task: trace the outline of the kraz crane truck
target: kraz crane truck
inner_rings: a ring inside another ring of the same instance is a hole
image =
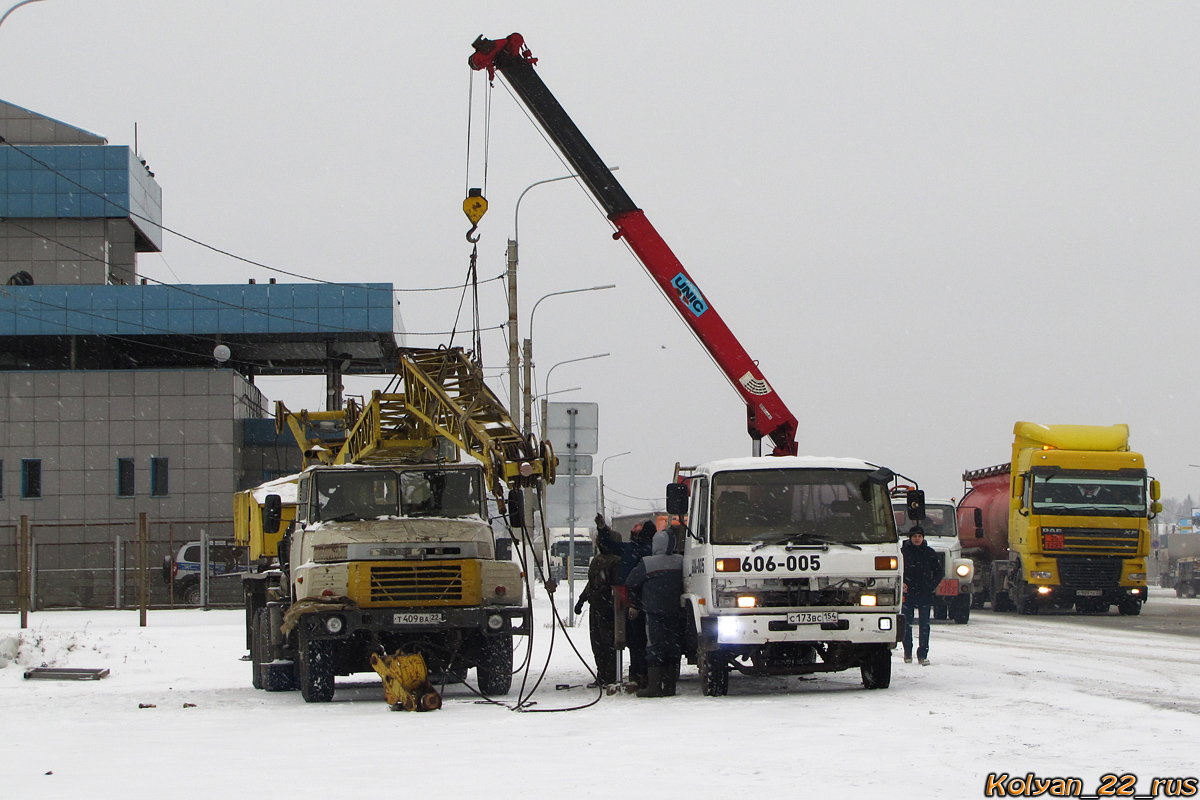
[[[501,74],[604,210],[615,229],[613,238],[625,241],[746,404],[753,456],[761,456],[761,439],[770,438],[774,457],[716,461],[687,469],[691,477],[668,487],[668,513],[689,514],[688,484],[696,490],[690,494],[690,529],[680,545],[685,558],[686,656],[699,666],[704,694],[725,695],[731,668],[754,674],[802,674],[860,667],[867,688],[885,688],[890,682],[890,652],[900,638],[900,548],[887,494],[893,472],[856,459],[797,458],[797,421],[699,287],[535,72],[535,60],[518,33],[500,40],[476,39],[469,67]]]
[[[1150,546],[1149,519],[1161,511],[1159,482],[1148,478],[1143,456],[1128,449],[1128,426],[1041,425],[1021,421],[1015,424],[1011,463],[963,473],[969,488],[958,507],[959,532],[964,556],[974,559],[976,604],[990,600],[994,611],[1014,610],[1031,615],[1044,608],[1076,609],[1079,613],[1105,613],[1115,604],[1122,615],[1138,615],[1147,597],[1146,560]]]
[[[276,425],[289,427],[305,454],[307,467],[293,480],[239,501],[239,529],[255,555],[277,558],[277,567],[247,576],[245,590],[254,687],[274,691],[298,688],[308,703],[331,700],[336,676],[371,671],[381,655],[421,654],[430,671],[464,677],[474,667],[480,692],[488,696],[506,694],[511,684],[513,635],[528,635],[531,619],[518,564],[498,558],[486,502],[489,488],[504,510],[503,486],[511,486],[507,511],[520,517],[518,488],[553,481],[553,452],[523,437],[484,382],[479,368],[459,350],[405,350],[399,358],[397,391],[377,392],[361,407],[352,400],[344,411],[291,413],[279,403]],[[288,505],[295,523],[281,532]],[[462,463],[460,450],[475,458]]]

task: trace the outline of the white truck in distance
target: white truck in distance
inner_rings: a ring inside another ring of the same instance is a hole
[[[972,583],[974,576],[974,561],[962,557],[962,548],[958,533],[955,504],[948,500],[925,501],[926,518],[919,523],[924,533],[925,542],[938,554],[942,567],[942,579],[936,591],[932,610],[934,618],[940,620],[951,619],[958,624],[968,623],[973,602]],[[905,500],[894,496],[892,501],[896,524],[902,538],[906,538],[914,523],[907,519]]]
[[[887,491],[893,472],[855,459],[786,456],[721,460],[683,470],[690,486],[676,483],[667,488],[668,514],[689,514],[684,546],[685,656],[698,665],[703,695],[726,695],[730,670],[752,675],[799,675],[859,668],[866,689],[886,688],[890,684],[891,656],[901,629],[898,619],[901,599],[900,545]]]

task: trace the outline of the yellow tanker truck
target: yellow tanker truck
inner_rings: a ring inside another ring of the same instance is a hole
[[[1130,451],[1128,426],[1042,425],[1019,421],[1015,426],[1011,463],[964,473],[963,480],[969,487],[957,510],[963,555],[975,561],[974,599],[978,607],[990,599],[993,610],[1032,614],[1046,608],[1075,609],[1081,613],[1106,613],[1114,604],[1123,615],[1137,615],[1147,597],[1146,562],[1150,544],[1148,521],[1161,511],[1159,482],[1148,477],[1143,455]]]

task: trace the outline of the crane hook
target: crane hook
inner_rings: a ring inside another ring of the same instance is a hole
[[[463,209],[472,226],[466,234],[467,241],[473,244],[479,242],[480,236],[475,234],[480,220],[487,210],[488,204],[480,188],[471,188],[463,204]]]

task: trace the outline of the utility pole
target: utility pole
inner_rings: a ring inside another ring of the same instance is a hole
[[[521,389],[519,375],[520,360],[519,349],[517,280],[518,244],[514,238],[507,241],[507,273],[509,321],[508,319],[509,358],[508,362],[510,415],[514,421],[519,417],[520,409]],[[526,376],[527,387],[529,380]],[[530,340],[526,340],[527,347]]]

